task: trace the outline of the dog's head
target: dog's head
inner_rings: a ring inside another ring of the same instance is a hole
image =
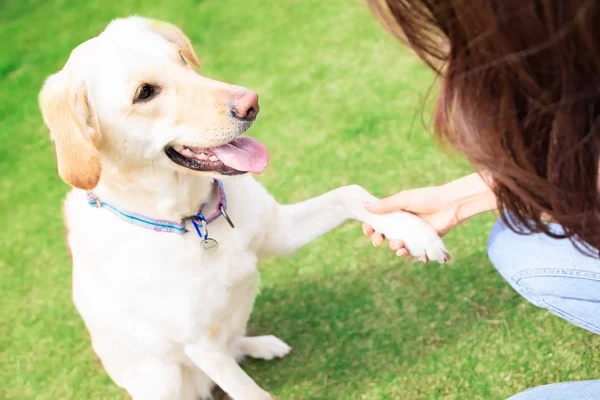
[[[242,135],[252,124],[259,111],[257,94],[250,90],[205,78],[194,71],[199,62],[189,40],[180,29],[170,24],[137,17],[115,20],[98,36],[76,47],[62,70],[48,78],[40,94],[40,107],[55,144],[60,177],[72,186],[88,190],[93,188],[99,183],[104,163],[110,163],[118,169],[151,167],[214,175],[232,175],[248,172],[261,173],[269,162],[267,149],[256,140]]]

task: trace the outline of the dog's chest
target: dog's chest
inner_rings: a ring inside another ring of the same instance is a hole
[[[184,342],[191,340],[206,331],[217,331],[222,328],[226,335],[243,327],[251,310],[255,295],[257,282],[257,258],[250,246],[256,228],[248,225],[233,229],[221,218],[208,226],[209,236],[219,242],[219,249],[207,251],[193,228],[183,234],[150,231],[121,221],[109,214],[99,215],[103,210],[90,209],[93,213],[86,218],[88,223],[94,222],[96,229],[92,231],[75,222],[71,228],[70,240],[74,259],[74,285],[79,287],[83,298],[78,307],[86,319],[120,315],[124,320],[139,320],[174,340]],[[98,232],[109,232],[98,237]]]

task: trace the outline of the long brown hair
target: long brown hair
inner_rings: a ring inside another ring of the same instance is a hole
[[[408,44],[441,77],[441,90],[434,115],[434,126],[437,134],[456,149],[466,155],[477,167],[488,171],[494,179],[493,187],[501,211],[508,211],[512,218],[503,217],[510,228],[521,233],[542,232],[553,237],[570,238],[583,252],[597,254],[600,250],[600,198],[598,184],[600,144],[600,5],[595,0],[369,0],[370,7],[387,28]],[[558,234],[542,221],[546,212],[564,228],[564,234]]]

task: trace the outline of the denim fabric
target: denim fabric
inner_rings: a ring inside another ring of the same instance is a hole
[[[527,390],[509,398],[509,400],[596,400],[600,399],[600,380],[592,380],[590,381],[569,382],[546,385]]]
[[[521,235],[511,231],[502,221],[498,221],[492,230],[488,243],[488,253],[491,261],[504,278],[515,290],[529,301],[539,307],[544,308],[574,324],[600,335],[600,258],[587,256],[579,252],[569,240],[558,240],[542,234]],[[514,396],[509,400],[600,400],[600,381],[573,382],[550,385],[531,389]],[[558,234],[563,229],[557,224],[550,224],[551,229]]]

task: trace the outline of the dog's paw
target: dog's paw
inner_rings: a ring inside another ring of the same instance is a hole
[[[426,262],[432,260],[442,262],[447,262],[450,258],[442,240],[435,229],[421,218],[411,213],[399,211],[379,215],[368,212],[364,207],[365,203],[378,200],[362,187],[355,185],[339,188],[339,199],[351,217],[370,225],[378,232],[382,233],[389,239],[402,240],[411,255]]]
[[[394,239],[403,241],[406,248],[412,256],[420,259],[425,262],[431,261],[447,262],[450,258],[449,254],[442,240],[435,229],[424,220],[413,214],[405,212],[393,212],[380,215],[371,214],[363,221],[371,225],[376,231],[385,235],[387,239]]]
[[[243,355],[259,359],[270,360],[276,358],[282,358],[291,352],[292,348],[280,339],[272,335],[264,335],[266,336],[246,337],[240,338],[238,342],[238,348]]]

